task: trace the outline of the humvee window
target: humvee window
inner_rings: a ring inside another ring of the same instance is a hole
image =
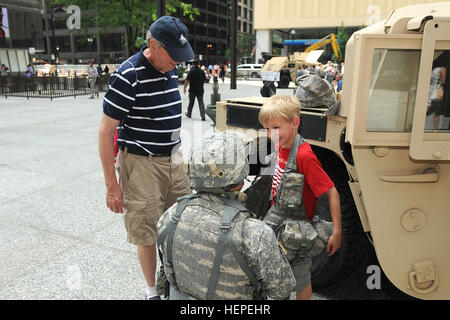
[[[375,49],[373,55],[371,81],[369,96],[367,123],[367,131],[374,132],[410,132],[412,127],[412,121],[413,117],[417,84],[420,61],[420,50],[388,49]]]
[[[429,95],[428,93],[427,109],[425,127],[425,132],[449,132],[450,126],[449,120],[450,112],[450,107],[448,94],[449,84],[448,77],[449,79],[449,74],[448,70],[450,62],[450,50],[436,50],[431,74]]]

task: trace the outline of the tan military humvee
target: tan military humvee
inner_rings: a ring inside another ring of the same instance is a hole
[[[297,70],[311,66],[320,65],[317,61],[324,51],[325,50],[314,50],[310,52],[296,52],[288,57],[282,56],[277,56],[273,57],[264,64],[261,70],[261,80],[266,81],[277,82],[279,88],[288,88],[291,81],[295,83]]]
[[[422,299],[450,299],[450,157],[450,81],[450,1],[405,7],[394,11],[386,21],[368,27],[353,34],[346,47],[344,86],[339,113],[331,116],[322,108],[302,109],[300,133],[311,145],[326,171],[333,180],[340,193],[343,225],[343,245],[340,250],[340,261],[333,261],[339,267],[328,271],[324,283],[332,281],[331,277],[338,277],[346,272],[357,246],[353,241],[359,227],[369,236],[383,272],[394,285],[407,294]],[[217,103],[217,128],[221,130],[238,129],[254,139],[262,149],[268,144],[257,118],[260,108],[266,98],[256,97],[229,100]]]

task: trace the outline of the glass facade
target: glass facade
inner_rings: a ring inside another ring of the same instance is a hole
[[[30,46],[40,50],[44,49],[45,45],[43,34],[43,29],[40,8],[40,1],[36,0],[31,0],[26,3],[17,1],[2,1],[0,5],[1,19],[0,28],[5,31],[0,32],[0,48],[9,49],[28,49]]]

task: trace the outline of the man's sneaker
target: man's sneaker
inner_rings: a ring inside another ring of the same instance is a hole
[[[161,300],[161,297],[159,295],[150,297],[149,298],[146,294],[145,299],[146,300]]]
[[[189,116],[188,114],[189,113],[185,113],[186,117],[191,118],[190,114]]]

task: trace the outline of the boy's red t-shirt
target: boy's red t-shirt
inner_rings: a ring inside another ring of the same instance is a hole
[[[296,163],[297,161],[297,169],[300,174],[304,174],[304,187],[302,196],[308,220],[313,218],[317,203],[317,198],[335,185],[323,169],[321,164],[312,150],[310,144],[306,142],[298,148]],[[289,157],[290,149],[288,149],[281,147],[276,160],[276,166],[272,181],[272,193],[271,195],[272,201],[275,196],[277,191]]]

